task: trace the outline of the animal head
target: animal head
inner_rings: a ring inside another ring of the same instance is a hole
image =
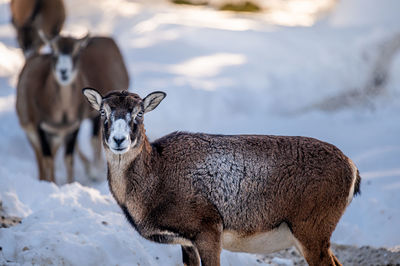
[[[90,88],[83,89],[83,93],[93,108],[100,112],[102,118],[103,128],[103,142],[106,148],[110,149],[115,154],[123,154],[132,149],[139,147],[143,140],[145,132],[143,124],[144,114],[155,109],[167,94],[163,92],[152,92],[143,99],[139,95],[126,91],[114,91],[109,93],[103,97],[97,90]]]
[[[57,36],[53,39],[49,41],[45,38],[43,33],[39,31],[39,33],[44,41],[49,44],[52,50],[52,70],[55,77],[58,83],[62,86],[66,86],[71,84],[75,80],[78,70],[78,61],[79,55],[82,49],[85,48],[89,40],[89,33],[84,37],[80,39],[69,37]]]

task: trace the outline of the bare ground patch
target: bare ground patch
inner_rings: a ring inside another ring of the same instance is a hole
[[[332,250],[342,264],[346,266],[354,266],[358,265],[369,266],[400,266],[400,246],[391,249],[381,248],[375,248],[368,246],[364,246],[360,247],[344,245],[332,244]],[[304,259],[295,248],[290,248],[276,253],[265,255],[260,255],[259,259],[272,265],[287,265],[280,262],[279,257],[282,261],[290,259],[294,265],[305,266],[307,264]]]

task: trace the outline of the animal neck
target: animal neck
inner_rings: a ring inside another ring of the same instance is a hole
[[[57,91],[57,99],[61,99],[62,101],[70,104],[70,101],[74,90],[77,84],[77,78],[79,77],[75,77],[74,81],[73,81],[68,84],[64,85],[59,83],[53,72],[48,78],[47,83],[49,88],[55,88]]]
[[[72,123],[81,119],[82,115],[80,110],[80,106],[83,105],[83,101],[77,91],[78,86],[75,82],[67,86],[62,87],[57,81],[53,73],[47,77],[46,83],[42,91],[43,95],[46,95],[43,97],[43,105],[41,106],[46,106],[47,110],[45,116],[47,121],[56,124],[68,124]]]
[[[147,165],[150,161],[152,149],[150,144],[146,136],[144,136],[135,147],[132,148],[127,152],[123,154],[116,154],[112,152],[109,148],[105,146],[106,156],[107,162],[109,167],[113,170],[118,169],[125,172],[129,168],[136,168],[135,166]],[[134,170],[139,170],[138,168]]]
[[[127,192],[128,180],[130,184],[142,184],[139,186],[135,186],[129,190],[133,189],[135,194],[139,194],[143,192],[141,189],[146,187],[146,184],[152,181],[150,177],[151,165],[152,148],[146,136],[145,135],[139,143],[137,147],[132,148],[127,152],[123,154],[115,154],[105,147],[108,170],[108,178],[110,189],[119,204],[124,204]]]

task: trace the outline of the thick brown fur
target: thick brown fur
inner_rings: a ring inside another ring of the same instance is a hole
[[[271,232],[286,224],[297,243],[293,241],[310,265],[341,265],[330,249],[330,237],[348,204],[348,197],[359,192],[359,173],[354,173],[354,167],[349,159],[335,146],[312,138],[258,135],[214,135],[198,133],[175,132],[150,143],[146,137],[142,118],[135,117],[131,125],[131,138],[136,139],[135,143],[126,153],[116,154],[110,150],[106,142],[111,121],[103,117],[104,146],[108,163],[108,179],[111,191],[129,221],[144,238],[162,243],[181,244],[184,265],[199,265],[199,255],[202,265],[219,265],[220,253],[224,243],[224,232],[234,232],[244,238]],[[122,117],[135,112],[135,108],[144,108],[144,103],[138,95],[126,92],[114,92],[102,98],[101,108],[108,108]],[[350,191],[354,183],[354,194]]]
[[[66,16],[63,0],[12,0],[10,4],[12,18],[12,22],[17,32],[17,39],[20,46],[23,49],[24,53],[30,52],[30,54],[36,53],[44,43],[39,36],[38,31],[42,30],[45,35],[48,39],[52,39],[60,33]]]

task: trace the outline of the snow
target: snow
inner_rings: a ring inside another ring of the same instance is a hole
[[[93,0],[84,1],[66,0],[68,15],[65,32],[81,37],[88,29],[93,34],[112,34],[121,47],[132,79],[130,90],[144,96],[153,91],[160,90],[167,92],[167,97],[156,110],[146,115],[145,124],[150,138],[155,139],[174,130],[230,134],[265,134],[310,136],[335,144],[357,164],[362,177],[362,195],[354,199],[346,211],[332,237],[333,242],[344,244],[387,246],[400,245],[400,140],[400,100],[400,59],[398,45],[400,22],[398,18],[399,2],[395,0],[348,0],[338,2],[334,9],[309,27],[290,27],[273,24],[269,18],[215,11],[211,8],[173,6],[163,1]],[[14,32],[9,23],[8,0],[0,0],[0,199],[7,214],[22,217],[22,223],[14,227],[0,230],[0,264],[21,265],[39,264],[94,265],[180,265],[180,247],[155,244],[141,238],[129,225],[110,194],[105,179],[93,183],[85,177],[82,165],[76,160],[76,183],[66,184],[65,171],[61,157],[57,161],[57,185],[38,181],[34,154],[19,124],[15,111],[15,86],[19,71],[23,64],[23,57],[16,44]],[[223,251],[222,265],[262,265],[254,255]],[[377,93],[367,93],[376,71],[384,73],[387,78]],[[84,122],[79,139],[84,151],[88,149],[89,124]],[[292,264],[285,259],[276,258],[273,263],[288,265]],[[364,97],[356,96],[362,90]]]
[[[294,265],[292,261],[288,259],[285,259],[276,257],[272,259],[272,262],[276,264],[277,265],[281,265],[292,266]]]

